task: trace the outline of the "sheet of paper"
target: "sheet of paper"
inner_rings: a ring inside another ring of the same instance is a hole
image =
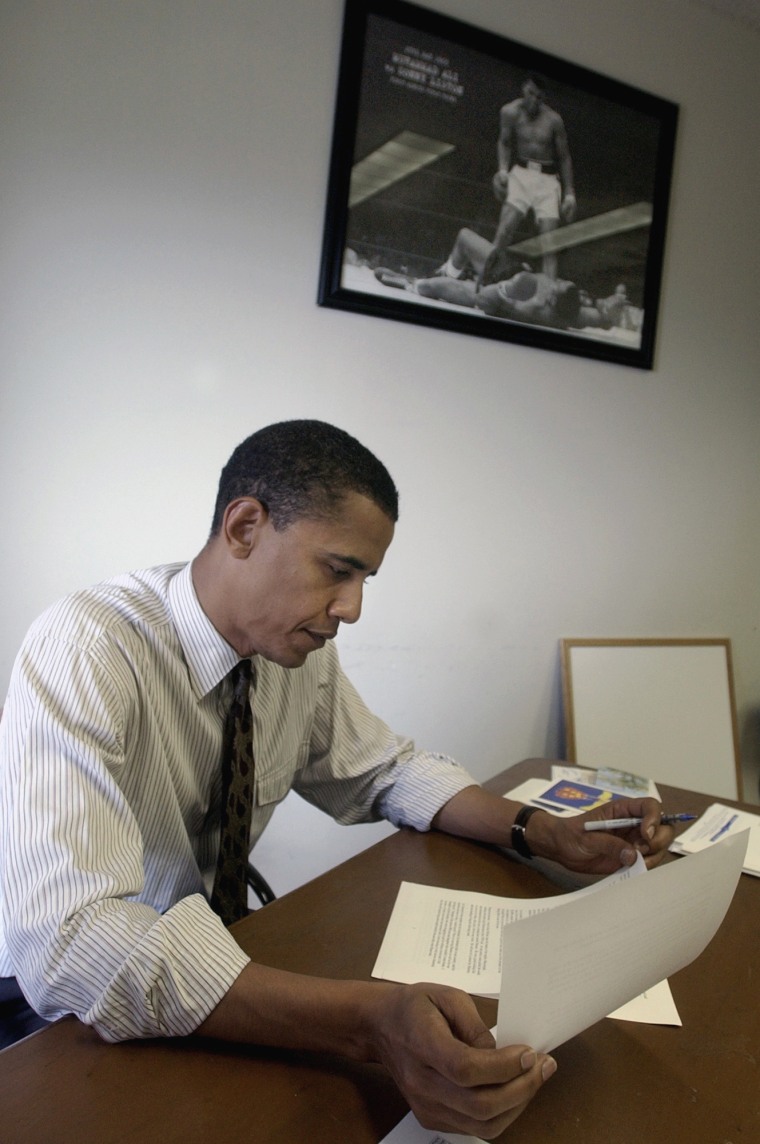
[[[642,1023],[681,1026],[682,1022],[675,1005],[669,983],[665,980],[657,983],[629,1002],[607,1014],[608,1017]]]
[[[381,1144],[486,1144],[481,1138],[458,1134],[447,1133],[443,1134],[437,1131],[423,1128],[411,1112],[382,1140]]]
[[[731,835],[749,830],[749,838],[743,871],[760,877],[760,816],[732,808],[716,802],[706,810],[703,815],[674,841],[670,849],[679,854],[695,853]]]
[[[747,831],[641,876],[623,880],[594,894],[577,894],[570,902],[512,923],[504,942],[497,1039],[498,1044],[528,1043],[538,1050],[549,1051],[694,960],[714,935],[730,904],[744,862],[748,838]]]
[[[510,898],[472,892],[451,890],[406,882],[402,882],[373,971],[373,977],[408,983],[426,981],[458,987],[472,994],[498,997],[501,986],[502,950],[505,924],[555,909],[564,902],[599,892],[602,888],[647,872],[641,857],[637,863],[583,889],[552,897],[532,899]]]

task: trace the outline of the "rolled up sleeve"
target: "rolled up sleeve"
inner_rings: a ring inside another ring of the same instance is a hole
[[[456,794],[477,781],[459,764],[447,755],[416,749],[411,739],[396,735],[384,722],[369,710],[340,667],[336,651],[329,645],[321,654],[318,700],[308,764],[296,775],[295,787],[303,796],[342,823],[367,822],[385,818],[398,826],[409,826],[421,831],[427,831],[436,813]]]

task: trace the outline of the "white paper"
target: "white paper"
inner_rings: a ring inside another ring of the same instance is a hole
[[[411,1112],[382,1140],[381,1144],[486,1144],[481,1138],[459,1134],[443,1133],[423,1128]]]
[[[511,898],[472,892],[451,890],[406,882],[402,882],[373,971],[373,977],[406,983],[425,981],[460,988],[471,994],[496,997],[500,994],[504,924],[554,909],[565,902],[596,893],[605,887],[647,872],[640,854],[636,863],[582,889],[566,894],[534,899]]]
[[[694,960],[706,946],[725,916],[742,869],[748,838],[746,831],[639,877],[627,879],[593,894],[577,894],[559,907],[513,923],[505,934],[497,1038],[499,1045],[526,1043],[540,1051],[549,1051]]]
[[[599,785],[599,774],[596,770],[561,764],[553,764],[551,769],[552,779],[530,778],[504,794],[505,798],[541,808],[558,817],[567,817],[583,813],[583,809],[554,804],[543,797],[557,782],[562,780],[594,786]],[[620,1013],[609,1014],[631,1020],[662,1024],[681,1024],[667,982],[662,982],[657,990],[648,990],[640,999],[636,999],[621,1009]],[[653,780],[641,780],[647,784],[646,796],[660,799],[658,790]],[[559,883],[556,870],[551,878]],[[568,883],[569,876],[563,880]]]
[[[683,854],[695,853],[729,836],[748,830],[749,839],[743,868],[744,872],[760,877],[760,816],[723,805],[715,802],[706,810],[703,815],[674,841],[670,848],[673,852]]]
[[[666,980],[659,982],[619,1008],[607,1014],[607,1017],[641,1023],[681,1026],[682,1021],[675,1005],[669,983]]]
[[[585,783],[592,786],[598,785],[596,782],[596,770],[592,768],[584,768],[575,766],[568,764],[553,764],[551,770],[552,777],[551,784],[562,779],[572,781]]]

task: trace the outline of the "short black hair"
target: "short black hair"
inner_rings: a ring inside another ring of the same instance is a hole
[[[239,497],[253,497],[261,501],[269,513],[275,529],[282,530],[299,518],[331,519],[335,515],[341,502],[348,493],[355,492],[368,497],[395,523],[398,519],[398,492],[385,466],[362,444],[342,429],[318,420],[292,420],[277,423],[258,430],[237,446],[221,472],[211,531],[212,536],[218,534],[227,505]]]
[[[527,83],[531,83],[545,96],[547,89],[547,83],[545,77],[536,72],[530,72],[525,75],[522,82],[521,91]]]

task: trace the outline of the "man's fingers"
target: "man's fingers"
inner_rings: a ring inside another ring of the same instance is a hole
[[[543,1084],[556,1072],[556,1063],[553,1058],[525,1049],[517,1054],[516,1065],[522,1070],[512,1079],[504,1082],[468,1087],[456,1086],[442,1077],[430,1077],[417,1105],[413,1104],[417,1118],[426,1126],[475,1136],[482,1139],[493,1139],[518,1117]],[[523,1070],[523,1063],[530,1065]],[[512,1071],[512,1061],[508,1071]]]
[[[462,991],[431,984],[418,984],[385,991],[379,1026],[378,1055],[395,1080],[420,1122],[427,1127],[493,1139],[509,1125],[557,1068],[553,1059],[523,1044],[496,1048],[491,1034],[479,1014],[472,998]]]

